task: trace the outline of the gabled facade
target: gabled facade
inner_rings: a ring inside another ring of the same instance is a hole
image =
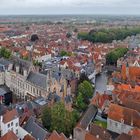
[[[2,136],[6,134],[7,132],[12,131],[17,135],[18,135],[19,122],[19,118],[17,113],[15,109],[14,109],[10,111],[7,111],[4,115],[0,116],[1,121],[0,119],[1,136]]]

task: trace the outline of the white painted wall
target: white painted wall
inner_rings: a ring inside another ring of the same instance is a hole
[[[17,136],[22,139],[27,135],[30,135],[28,132],[21,127],[19,125],[18,131],[19,129],[19,132]]]
[[[107,129],[111,131],[115,132],[119,134],[123,133],[128,134],[129,131],[135,127],[127,125],[122,122],[123,123],[119,122],[118,122],[108,118],[107,121]]]
[[[4,85],[4,78],[5,80],[4,76],[4,72],[0,72],[0,85]]]
[[[39,62],[41,62],[46,61],[51,59],[51,54],[47,54],[49,55],[46,55],[34,58]]]
[[[15,118],[15,119],[7,123],[5,123],[3,122],[3,118],[1,115],[1,119],[0,126],[2,131],[1,132],[2,137],[4,135],[9,131],[12,131],[16,134],[18,134],[19,120],[19,118]],[[8,123],[10,125],[8,128]],[[13,126],[12,124],[13,122]]]

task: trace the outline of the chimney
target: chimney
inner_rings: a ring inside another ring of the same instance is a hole
[[[133,128],[133,115],[131,118],[131,125]]]
[[[8,71],[12,70],[13,64],[9,64],[8,69]]]
[[[96,135],[96,138],[99,139],[99,135]]]
[[[19,66],[17,64],[16,69],[16,73],[19,73]]]
[[[121,123],[124,124],[124,119],[121,119]]]
[[[0,122],[3,122],[3,116],[0,116]]]
[[[24,68],[23,73],[24,77],[28,76],[27,75],[27,70],[25,69]]]

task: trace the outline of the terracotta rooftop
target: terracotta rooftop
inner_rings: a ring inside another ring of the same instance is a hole
[[[136,136],[131,136],[127,134],[122,133],[116,140],[140,140],[140,138]]]
[[[55,131],[54,130],[48,139],[49,140],[68,140],[63,133],[59,134]]]
[[[139,112],[135,111],[135,110],[120,106],[116,104],[111,104],[109,108],[108,117],[109,118],[116,121],[121,122],[123,123],[131,126],[140,128],[140,117]]]
[[[31,137],[33,136],[27,135],[26,135],[23,140],[35,140],[35,138]]]
[[[108,130],[94,124],[91,124],[90,127],[90,133],[96,137],[98,136],[101,140],[111,140],[111,136],[109,132],[106,131]]]
[[[140,102],[130,99],[125,99],[127,100],[122,101],[122,105],[125,107],[136,110],[137,111],[140,113]]]
[[[96,137],[89,133],[86,133],[85,138],[85,140],[102,140],[100,138],[96,138]]]
[[[130,92],[135,93],[139,93],[140,91],[140,86],[136,85],[135,87],[130,86],[132,85],[126,84],[119,84],[119,86],[118,84],[116,88],[113,92],[117,94],[121,92],[125,92],[126,93]]]
[[[8,111],[3,115],[3,122],[6,123],[7,123],[13,120],[18,117],[18,115],[16,109],[12,109],[14,110]]]
[[[0,138],[0,140],[18,140],[18,138],[14,133],[13,131],[9,131],[9,132],[5,134],[5,135]]]
[[[129,133],[129,135],[134,136],[138,136],[140,139],[140,129],[136,128],[132,129]]]
[[[109,95],[105,94],[100,94],[97,92],[95,97],[92,99],[91,103],[94,104],[94,105],[100,107],[98,108],[102,108],[105,102],[105,101],[109,100],[110,102],[111,98]]]

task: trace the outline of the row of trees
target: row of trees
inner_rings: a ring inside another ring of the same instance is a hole
[[[87,40],[93,42],[111,43],[114,40],[122,40],[126,38],[128,36],[130,36],[135,35],[140,33],[140,28],[136,27],[134,28],[127,28],[111,29],[101,29],[97,31],[98,30],[92,30],[88,33],[86,32],[82,32],[78,34],[78,39]]]
[[[45,108],[42,114],[42,120],[44,127],[48,130],[52,132],[54,130],[55,130],[59,133],[63,132],[65,135],[69,137],[70,135],[71,133],[72,135],[73,128],[76,124],[76,123],[79,118],[79,113],[75,110],[71,112],[69,112],[69,111],[65,109],[65,107],[64,103],[60,102],[58,103],[56,103],[53,107],[49,107]]]
[[[129,48],[118,48],[114,50],[107,54],[106,59],[106,63],[109,65],[116,65],[117,64],[117,60],[122,57],[127,53],[128,49]]]

